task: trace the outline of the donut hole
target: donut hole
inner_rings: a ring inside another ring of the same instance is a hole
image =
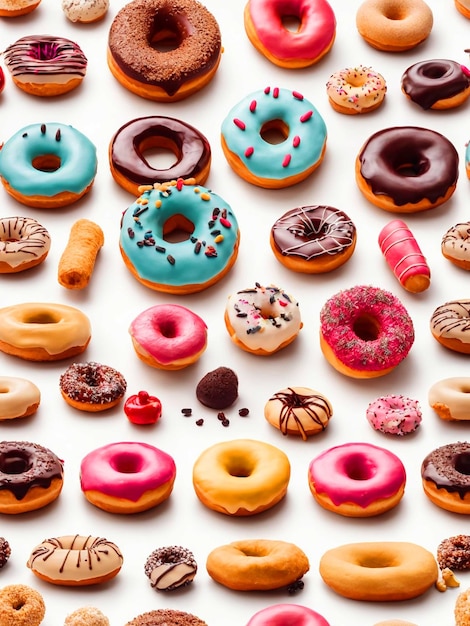
[[[174,320],[170,319],[162,320],[157,324],[156,330],[165,338],[172,339],[178,336],[179,332]]]
[[[126,474],[135,474],[140,472],[142,467],[142,459],[140,455],[135,454],[131,452],[124,452],[118,455],[117,455],[110,460],[110,465],[113,470],[119,473]]]
[[[32,162],[32,166],[37,170],[45,172],[54,172],[58,170],[61,166],[61,159],[56,155],[40,155],[33,158]]]
[[[151,30],[148,42],[151,47],[157,51],[162,53],[174,51],[180,46],[183,40],[183,33],[181,28],[179,22],[169,15],[165,15],[157,14]]]
[[[391,6],[384,8],[383,14],[386,19],[394,21],[404,20],[407,16],[407,15],[404,9],[400,6]]]
[[[13,610],[18,611],[22,609],[25,605],[26,603],[27,602],[22,599],[18,598],[13,601],[11,607]]]
[[[438,80],[445,76],[449,69],[448,66],[441,64],[436,63],[431,65],[424,67],[423,70],[423,76],[430,79],[434,79]]]
[[[227,460],[225,468],[228,474],[233,477],[238,478],[246,478],[252,475],[255,467],[253,461],[252,463],[250,459],[239,456],[234,456]]]
[[[176,243],[189,240],[195,229],[194,223],[182,214],[175,214],[166,221],[163,226],[162,238],[169,243]]]
[[[376,555],[370,554],[371,555],[366,555],[359,561],[358,565],[361,567],[373,569],[382,568],[392,567],[396,567],[399,563],[394,555],[380,554]]]
[[[362,481],[371,479],[376,473],[376,466],[362,454],[354,454],[346,459],[344,470],[347,476],[351,479],[357,481]]]
[[[49,61],[55,59],[58,55],[59,45],[56,43],[48,41],[39,41],[35,44],[30,46],[28,52],[29,56],[37,60],[44,61]]]
[[[366,83],[368,79],[366,75],[364,74],[352,73],[347,76],[347,82],[350,86],[355,87],[361,87],[366,84]]]
[[[424,174],[429,168],[429,162],[423,155],[423,153],[413,152],[410,146],[405,146],[403,150],[396,153],[395,154],[391,161],[391,166],[397,175],[403,177],[418,177]]]
[[[23,319],[23,323],[28,324],[56,324],[59,322],[59,318],[50,312],[36,312],[38,313],[33,313]]]
[[[289,127],[284,120],[278,119],[274,119],[268,121],[263,124],[260,130],[260,135],[261,139],[268,143],[272,145],[276,145],[284,142],[288,138],[289,134]]]
[[[458,455],[455,461],[455,468],[458,473],[465,475],[470,475],[470,453],[463,453]]]
[[[294,33],[298,33],[301,29],[302,23],[301,16],[294,14],[289,14],[287,15],[281,15],[281,21],[282,25],[285,30]]]
[[[377,318],[371,315],[365,313],[358,316],[353,324],[353,331],[357,337],[363,341],[373,341],[377,339],[380,333],[381,327]]]
[[[174,142],[164,137],[151,137],[139,143],[138,150],[146,164],[152,168],[157,170],[164,170],[169,169],[179,162],[181,155],[181,147]]]
[[[32,467],[30,455],[22,454],[21,450],[15,450],[4,453],[0,459],[0,470],[3,474],[18,475],[27,472]]]

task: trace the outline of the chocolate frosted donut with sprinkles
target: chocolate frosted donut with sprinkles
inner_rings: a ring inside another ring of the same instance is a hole
[[[431,317],[430,325],[432,335],[440,344],[449,349],[461,353],[470,354],[470,300],[465,299],[446,302],[435,309]]]
[[[94,362],[76,363],[69,366],[60,378],[59,385],[62,396],[69,405],[79,410],[90,412],[97,412],[106,410],[115,406],[123,399],[127,386],[126,380],[122,374],[112,367]]]
[[[298,183],[307,178],[320,164],[323,159],[326,147],[327,133],[326,124],[317,109],[300,92],[276,87],[266,87],[265,89],[249,94],[231,109],[222,123],[221,132],[222,148],[228,163],[237,174],[249,183],[265,188],[284,188]]]
[[[4,60],[6,68],[10,71],[12,79],[15,85],[27,93],[38,96],[55,96],[63,94],[72,90],[79,86],[85,77],[87,68],[87,58],[77,43],[65,38],[45,35],[34,35],[22,37],[7,47],[4,53]]]

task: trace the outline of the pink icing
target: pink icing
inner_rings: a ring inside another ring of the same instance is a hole
[[[249,620],[247,626],[287,626],[291,625],[300,626],[330,626],[328,622],[317,612],[307,607],[300,605],[286,603],[273,605],[259,611]]]
[[[275,57],[281,60],[300,59],[315,59],[322,56],[324,52],[332,43],[335,37],[336,25],[336,19],[332,8],[326,0],[250,0],[248,7],[250,17],[257,36],[263,46]],[[282,19],[289,17],[297,17],[301,23],[298,30],[294,32],[285,28]]]
[[[418,275],[423,275],[430,278],[430,270],[428,265],[414,236],[406,224],[403,220],[396,219],[386,224],[379,234],[378,243],[387,263],[400,283],[404,285],[410,277]]]
[[[422,413],[420,409],[418,401],[401,395],[390,395],[381,397],[370,403],[366,411],[366,415],[367,419],[373,428],[381,432],[401,436],[415,431],[419,426],[422,420]]]
[[[204,349],[207,339],[207,327],[204,321],[197,315],[185,307],[174,304],[163,304],[150,307],[137,316],[131,324],[129,330],[130,334],[143,350],[163,364],[186,358],[198,353]]]
[[[176,467],[173,458],[163,451],[148,444],[135,442],[121,442],[103,446],[89,453],[81,462],[80,479],[82,491],[97,491],[113,497],[122,498],[136,503],[147,491],[155,489],[168,482],[173,481],[176,475]]]
[[[327,495],[334,504],[338,506],[344,503],[353,503],[365,508],[377,500],[389,498],[395,495],[403,486],[406,479],[405,467],[397,456],[383,448],[364,443],[348,443],[328,449],[312,460],[309,466],[309,480],[314,486],[317,493]]]

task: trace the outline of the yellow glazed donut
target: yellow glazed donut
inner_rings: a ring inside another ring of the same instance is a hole
[[[332,74],[326,84],[327,94],[329,102],[333,109],[340,113],[351,115],[370,112],[378,108],[382,103],[386,94],[386,83],[384,77],[370,67],[361,66],[343,69]]]
[[[22,417],[26,417],[35,413],[40,403],[40,391],[36,385],[25,378],[4,376],[0,378],[0,420],[14,419]]]
[[[193,468],[193,485],[197,496],[204,505],[213,510],[227,515],[238,516],[250,516],[271,508],[285,496],[290,478],[290,463],[285,453],[276,447],[264,442],[247,439],[239,439],[216,444],[205,450],[197,459]]]

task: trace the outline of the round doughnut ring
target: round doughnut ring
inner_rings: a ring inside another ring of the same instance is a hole
[[[371,112],[377,109],[383,103],[387,89],[384,77],[370,67],[360,65],[355,67],[349,67],[332,74],[326,84],[327,95],[332,108],[339,113],[353,115]]]
[[[197,565],[193,553],[189,550],[180,546],[169,546],[156,549],[149,556],[145,564],[144,570],[149,579],[153,588],[160,591],[167,591],[187,586],[192,582],[197,572]]]
[[[194,178],[196,184],[203,184],[208,177],[211,161],[211,149],[207,138],[194,127],[174,118],[159,116],[149,116],[132,120],[120,128],[111,141],[109,148],[109,157],[111,173],[120,186],[137,197],[140,185],[152,185],[156,182],[161,183],[174,180]],[[156,169],[149,164],[145,157],[145,151],[155,149],[169,149],[177,159],[174,164],[164,169]]]
[[[470,569],[470,535],[459,534],[442,540],[437,549],[437,560],[441,570],[448,568],[452,570],[457,570],[461,571]]]
[[[462,421],[466,421],[470,420],[470,377],[451,377],[439,381],[433,384],[429,390],[428,395],[429,404],[442,420]]]
[[[305,606],[294,604],[275,604],[259,611],[251,617],[246,626],[272,626],[276,625],[281,626],[285,625],[306,626],[330,626],[328,622],[317,612]]]
[[[28,586],[20,584],[11,584],[0,589],[0,626],[39,626],[44,618],[46,609],[44,600],[41,594],[36,590]]]
[[[423,109],[430,109],[443,110],[460,106],[470,95],[470,70],[456,61],[445,59],[434,59],[416,63],[409,67],[404,73],[401,80],[402,91],[411,101],[417,104]]]
[[[26,417],[35,413],[40,403],[41,392],[36,385],[30,381],[26,379],[18,377],[0,377],[0,420],[13,419],[22,417]]]
[[[32,218],[15,217],[0,218],[0,273],[14,273],[26,270],[40,264],[47,256],[49,252],[51,242],[49,232],[36,220]]]
[[[69,405],[79,410],[91,412],[97,412],[107,410],[117,405],[123,398],[127,385],[125,378],[120,372],[110,366],[94,362],[72,363],[60,377],[59,385],[62,396]]]
[[[470,353],[470,328],[469,324],[470,316],[470,299],[456,300],[447,302],[437,307],[432,314],[430,322],[431,332],[433,336],[440,344],[449,349],[457,352],[466,354]]]
[[[470,473],[468,469],[470,465],[470,443],[464,442],[457,442],[441,446],[433,450],[426,456],[421,465],[421,471],[422,485],[426,496],[436,505],[445,510],[465,515],[470,513]]]

